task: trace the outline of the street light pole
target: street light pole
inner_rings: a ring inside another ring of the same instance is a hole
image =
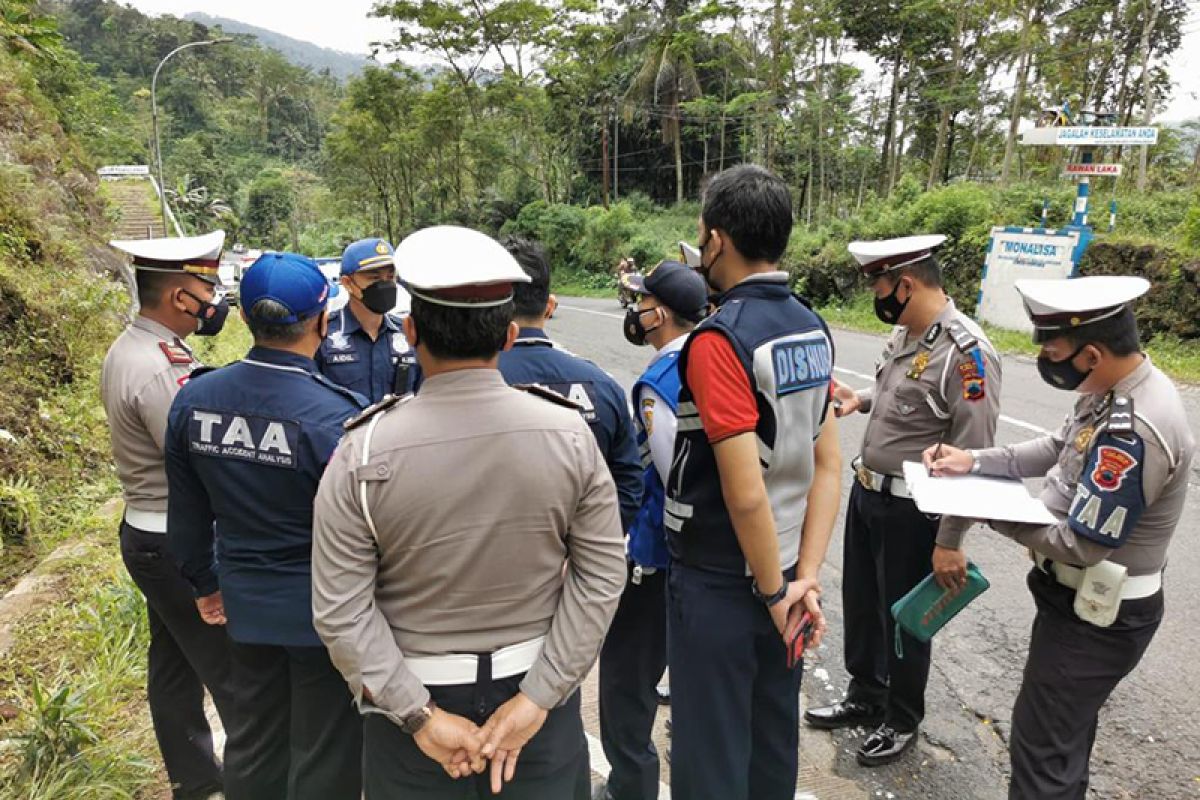
[[[162,220],[165,236],[167,232],[168,218],[164,179],[156,97],[156,87],[159,74],[166,62],[177,53],[190,48],[232,42],[232,38],[225,37],[216,39],[199,41],[187,43],[176,48],[163,57],[157,66],[152,77],[151,94],[153,130],[157,178],[158,182]]]

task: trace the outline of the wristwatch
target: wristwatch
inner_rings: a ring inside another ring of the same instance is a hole
[[[763,594],[759,589],[756,581],[753,582],[751,587],[754,597],[765,604],[768,609],[782,601],[786,595],[788,587],[788,582],[786,577],[782,576],[782,582],[779,589],[774,593],[770,595]]]
[[[420,731],[431,718],[437,705],[431,700],[416,711],[402,719],[401,729],[405,734],[414,735]]]
[[[975,475],[980,474],[982,466],[978,456],[978,451],[974,450],[967,450],[968,454],[972,456],[973,462],[971,468],[970,466],[969,474]]]

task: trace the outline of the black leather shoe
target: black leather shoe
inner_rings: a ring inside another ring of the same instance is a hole
[[[670,691],[669,686],[663,687],[656,687],[656,694],[657,704],[666,706],[670,704]]]
[[[917,739],[917,731],[899,732],[884,724],[878,727],[865,741],[857,752],[856,757],[859,764],[868,767],[880,766],[895,762],[915,746]]]
[[[830,706],[807,709],[804,719],[811,727],[828,730],[859,726],[874,727],[882,723],[884,715],[884,708],[854,701],[841,701]]]

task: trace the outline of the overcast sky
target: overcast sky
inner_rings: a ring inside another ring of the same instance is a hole
[[[364,55],[369,53],[369,42],[388,39],[394,30],[388,21],[368,17],[374,0],[338,0],[337,4],[310,0],[127,0],[130,5],[147,13],[182,16],[195,10],[240,21],[333,49]],[[1171,101],[1158,115],[1159,119],[1176,121],[1200,116],[1200,8],[1196,8],[1185,27],[1187,34],[1170,67],[1172,77],[1176,83]]]

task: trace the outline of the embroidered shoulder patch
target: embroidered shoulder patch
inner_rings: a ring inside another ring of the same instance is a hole
[[[1095,446],[1089,455],[1087,464],[1081,475],[1069,513],[1069,525],[1075,534],[1115,549],[1125,541],[1136,525],[1146,505],[1142,485],[1142,472],[1145,449],[1143,441],[1136,434],[1131,438],[1119,437],[1108,431],[1103,431],[1095,437]]]
[[[974,401],[982,399],[986,396],[985,379],[980,363],[982,359],[978,349],[975,349],[971,360],[964,362],[958,366],[962,387],[962,395],[965,400]]]

